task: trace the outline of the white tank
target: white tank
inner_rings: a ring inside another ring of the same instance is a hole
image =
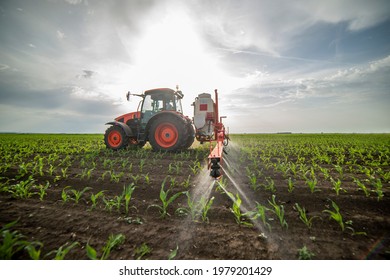
[[[203,94],[199,94],[194,103],[194,124],[196,128],[197,132],[197,136],[205,137],[207,139],[212,137],[214,133],[215,110],[215,106],[210,94],[206,93],[201,93]]]

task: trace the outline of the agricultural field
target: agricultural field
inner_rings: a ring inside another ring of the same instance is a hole
[[[195,144],[187,151],[176,153],[153,152],[148,145],[141,149],[113,151],[105,149],[102,135],[1,134],[0,142],[0,259],[253,259],[390,259],[390,134],[286,134],[232,135],[223,164],[224,176],[218,181],[212,180],[207,169],[208,144]]]

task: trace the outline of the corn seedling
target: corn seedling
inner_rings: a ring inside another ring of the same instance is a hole
[[[92,203],[91,210],[96,208],[98,198],[104,195],[104,190],[101,191],[95,194],[92,193],[90,198]]]
[[[49,256],[54,254],[55,255],[53,259],[54,260],[64,260],[65,257],[69,252],[71,250],[76,246],[80,245],[79,242],[73,242],[72,244],[68,245],[68,243],[66,243],[58,248],[58,249],[52,251],[45,255],[45,258]]]
[[[169,188],[166,192],[165,189],[165,185],[167,177],[166,177],[162,183],[160,191],[160,200],[162,204],[160,205],[152,204],[154,205],[149,205],[148,208],[152,207],[156,207],[160,210],[161,218],[166,218],[166,216],[169,216],[168,209],[169,205],[179,197],[181,195],[186,193],[184,192],[180,192],[173,194],[170,198],[169,195],[170,190]]]
[[[255,210],[248,213],[252,220],[260,219],[262,221],[263,225],[267,227],[270,232],[272,230],[271,226],[267,221],[266,215],[266,211],[269,210],[269,209],[257,202],[256,203],[256,208]]]
[[[248,216],[249,216],[250,212],[246,213],[242,213],[241,208],[242,201],[238,193],[237,193],[235,198],[232,193],[228,192],[227,193],[227,194],[233,202],[232,206],[230,209],[230,211],[234,214],[236,222],[238,225],[242,225],[250,227],[254,226],[253,225],[252,223],[245,221],[245,217]]]
[[[47,189],[50,187],[50,183],[48,182],[47,181],[46,185],[39,184],[36,188],[38,189],[38,190],[37,194],[38,192],[39,198],[42,202],[44,198],[44,197],[47,193]]]
[[[329,218],[335,220],[340,226],[343,232],[345,230],[345,226],[343,220],[343,218],[339,210],[340,210],[338,206],[335,202],[331,200],[332,204],[332,206],[335,211],[332,211],[327,209],[322,211],[322,212],[327,213],[329,214]]]
[[[263,184],[263,186],[265,190],[269,190],[274,193],[275,191],[276,193],[275,183],[273,179],[269,177],[266,177],[266,184]]]
[[[82,196],[85,192],[91,189],[90,187],[85,187],[83,190],[79,191],[75,189],[68,190],[72,193],[74,197],[68,197],[73,200],[74,200],[74,201],[77,205]]]
[[[173,251],[172,249],[168,257],[168,260],[171,260],[175,258],[177,254],[179,247],[177,244],[176,247]]]
[[[0,247],[0,259],[3,260],[8,260],[12,259],[13,255],[22,250],[26,247],[25,246],[29,245],[24,236],[16,230],[10,230],[10,228],[14,226],[18,221],[16,220],[5,225],[1,228],[0,233],[1,240]]]
[[[290,178],[292,177],[289,177],[288,182],[288,192],[291,193],[292,193],[292,192],[294,189],[294,183],[292,179]]]
[[[315,255],[315,254],[309,251],[306,246],[304,246],[300,249],[298,249],[298,256],[299,260],[311,260]]]
[[[32,196],[33,194],[32,190],[35,180],[34,180],[31,175],[29,178],[14,185],[13,185],[8,188],[8,192],[10,192],[14,198],[26,199]]]
[[[306,183],[308,186],[312,194],[313,193],[316,191],[321,191],[316,188],[317,186],[317,182],[318,182],[316,178],[311,179],[307,178],[304,179],[306,179]]]
[[[187,179],[184,180],[181,185],[186,189],[189,188],[190,184],[190,181],[191,175],[188,175]]]
[[[150,177],[148,172],[147,174],[143,175],[144,179],[146,184],[149,185],[150,183]]]
[[[275,200],[276,196],[274,195],[272,195],[272,202],[268,200],[268,203],[274,208],[269,210],[275,213],[275,214],[278,218],[281,226],[284,227],[288,228],[288,225],[284,217],[284,207],[282,204],[280,205],[277,204]]]
[[[126,187],[124,186],[122,197],[124,197],[125,201],[125,212],[127,216],[129,212],[129,206],[133,191],[135,190],[136,186],[132,183]]]
[[[370,195],[370,190],[368,189],[367,188],[359,179],[355,178],[354,177],[354,182],[356,183],[359,188],[359,189],[363,191],[366,197],[369,197]]]
[[[190,164],[189,166],[194,175],[195,175],[202,169],[201,164],[199,161],[195,161],[193,165],[191,166]]]
[[[40,260],[41,250],[41,249],[43,246],[44,245],[40,242],[32,242],[30,243],[23,248],[28,252],[28,253],[31,259],[34,260]]]
[[[296,202],[294,207],[299,213],[299,217],[302,222],[310,229],[312,226],[312,220],[316,218],[318,218],[319,217],[315,216],[308,218],[306,214],[306,209],[303,207],[302,207],[297,203]]]
[[[342,188],[341,187],[341,183],[340,179],[336,179],[338,180],[336,181],[332,178],[331,177],[331,181],[333,185],[333,188],[331,189],[335,190],[337,197],[339,194],[340,190],[343,190],[341,191],[345,192],[347,191]]]
[[[146,243],[142,243],[140,246],[135,249],[134,254],[137,260],[141,260],[145,255],[149,254],[152,250]]]
[[[383,197],[384,196],[383,191],[383,186],[381,181],[378,177],[378,179],[372,182],[373,186],[375,187],[375,191],[377,195],[377,200],[380,201]]]
[[[145,164],[145,159],[141,159],[139,165],[139,172],[142,173],[143,172],[143,168]]]
[[[141,177],[138,173],[137,175],[130,175],[133,181],[133,183],[137,185],[139,180]]]
[[[90,246],[88,242],[86,246],[87,255],[90,259],[94,260],[101,259],[99,260],[104,260],[108,259],[112,249],[124,243],[125,239],[125,237],[123,234],[119,234],[115,235],[111,234],[108,239],[106,243],[102,249],[102,253],[99,259],[97,253],[97,251],[91,246]]]
[[[252,174],[248,175],[248,176],[250,183],[251,188],[256,191],[258,188],[257,182],[257,178],[255,174]]]
[[[64,167],[66,168],[61,168],[62,179],[63,177],[64,179],[68,177],[67,173],[68,169],[68,167]]]

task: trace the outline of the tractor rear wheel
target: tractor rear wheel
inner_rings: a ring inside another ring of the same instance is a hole
[[[166,115],[162,115],[152,122],[149,132],[149,141],[153,149],[157,151],[177,151],[181,149],[185,145],[187,138],[185,123],[184,121],[174,116]]]
[[[115,150],[122,149],[126,147],[129,143],[129,140],[122,128],[116,125],[110,127],[106,130],[104,138],[107,149],[108,148]]]
[[[187,138],[183,147],[181,148],[184,150],[188,149],[193,143],[194,141],[195,136],[195,132],[193,127],[191,123],[188,123],[186,129]]]

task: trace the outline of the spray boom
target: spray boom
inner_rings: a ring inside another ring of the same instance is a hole
[[[215,102],[211,99],[211,94],[205,93],[199,94],[194,103],[194,123],[196,130],[196,139],[202,143],[207,141],[210,142],[210,153],[208,157],[208,168],[210,171],[210,176],[217,180],[222,176],[221,167],[224,152],[225,153],[224,147],[228,145],[229,138],[225,128],[222,122],[222,119],[227,117],[223,116],[219,117],[218,98],[218,93],[216,88],[215,91]],[[215,143],[215,146],[212,144]]]

